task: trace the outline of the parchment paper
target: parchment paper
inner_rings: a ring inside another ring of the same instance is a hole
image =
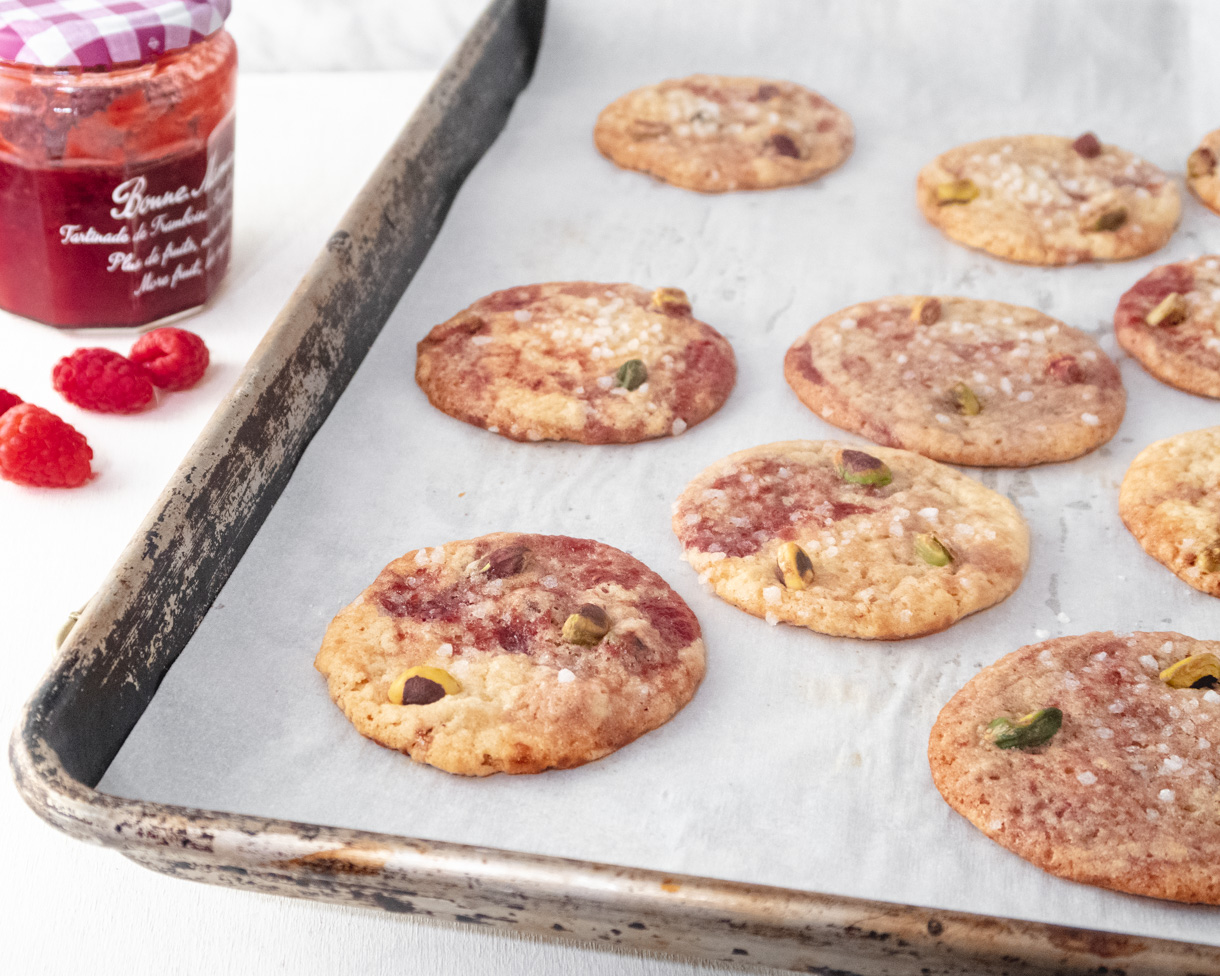
[[[1120,294],[1155,265],[1220,250],[1220,220],[1186,195],[1182,226],[1166,249],[1141,261],[1048,270],[1011,265],[948,243],[918,215],[913,193],[916,170],[940,150],[988,135],[1092,130],[1177,174],[1201,135],[1220,124],[1214,44],[1220,20],[1204,3],[930,2],[635,0],[613,4],[552,0],[537,74],[495,146],[465,184],[438,241],[362,368],[305,455],[283,497],[100,785],[120,796],[822,891],[1220,944],[1220,909],[1175,906],[1055,880],[992,843],[948,808],[930,782],[925,742],[939,707],[980,668],[1047,633],[1173,628],[1198,637],[1217,636],[1220,607],[1144,555],[1117,517],[1117,486],[1134,455],[1154,439],[1220,422],[1220,404],[1163,387],[1123,356],[1129,414],[1113,443],[1072,463],[1030,469],[970,472],[1017,502],[1033,530],[1033,563],[1016,595],[932,638],[888,644],[834,639],[753,619],[700,587],[669,528],[671,502],[690,478],[727,452],[784,438],[846,437],[801,406],[781,377],[785,348],[815,320],[852,302],[903,292],[955,294],[1033,305],[1093,335],[1116,357],[1110,319]],[[701,618],[709,652],[708,677],[691,704],[669,724],[606,759],[573,771],[470,781],[421,766],[361,738],[332,703],[311,663],[328,621],[393,558],[412,548],[504,529],[586,535],[626,549],[666,576]],[[686,288],[698,315],[730,337],[740,361],[739,385],[720,414],[678,438],[625,447],[513,443],[435,412],[413,382],[414,346],[429,328],[489,291],[527,282],[584,278]],[[858,149],[842,169],[809,186],[761,193],[704,197],[616,169],[593,150],[590,128],[603,105],[637,85],[698,71],[789,77],[822,92],[854,116]]]

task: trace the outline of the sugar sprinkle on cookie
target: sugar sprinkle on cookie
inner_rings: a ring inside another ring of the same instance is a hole
[[[1124,149],[1101,142],[1093,132],[1074,137],[1031,135],[987,139],[957,147],[940,155],[921,170],[917,180],[917,203],[926,218],[952,240],[1011,261],[1040,265],[1062,265],[1101,260],[1124,260],[1151,253],[1167,243],[1181,216],[1178,188],[1160,169]]]
[[[674,504],[672,524],[686,559],[720,598],[770,623],[787,622],[829,635],[894,640],[941,631],[962,617],[996,604],[1017,588],[1028,563],[1030,533],[1012,502],[956,470],[908,451],[821,441],[788,441],[751,448],[719,460],[693,479]]]
[[[314,665],[327,679],[329,694],[361,734],[416,761],[458,774],[529,773],[576,766],[603,757],[669,720],[691,699],[704,673],[705,655],[699,622],[681,598],[652,570],[626,553],[596,541],[549,535],[497,533],[408,553],[387,565],[374,582],[330,623]]]
[[[1156,267],[1121,296],[1114,317],[1115,334],[1119,344],[1156,378],[1186,392],[1220,399],[1220,256],[1212,255]]]
[[[1213,596],[1220,596],[1220,426],[1179,434],[1146,447],[1133,461],[1123,479],[1119,495],[1119,515],[1145,551],[1194,588]]]
[[[522,286],[490,294],[435,328],[418,344],[416,380],[434,406],[458,419],[518,441],[565,440],[590,444],[627,443],[680,434],[709,417],[725,402],[736,381],[736,361],[730,344],[717,330],[693,317],[690,299],[680,288],[664,287],[649,290],[629,284],[566,282]]]
[[[928,753],[934,783],[949,805],[992,840],[1040,868],[1062,878],[1133,894],[1186,902],[1220,903],[1220,879],[1214,865],[1220,854],[1220,823],[1217,816],[1217,774],[1220,770],[1220,694],[1214,686],[1220,673],[1220,642],[1196,640],[1174,632],[1120,634],[1101,632],[1053,639],[1018,649],[978,673],[944,706],[931,732]]]
[[[784,376],[803,403],[828,422],[888,446],[912,450],[936,460],[979,466],[1021,466],[1071,459],[1094,449],[1115,435],[1124,414],[1126,396],[1117,367],[1089,336],[1033,309],[998,302],[945,296],[895,296],[853,305],[819,321],[793,344],[785,357]]]
[[[1186,167],[1186,184],[1198,199],[1212,210],[1220,214],[1220,128],[1207,134],[1196,149],[1188,156]]]
[[[621,97],[602,110],[593,133],[598,150],[621,168],[645,172],[667,183],[706,193],[767,189],[808,182],[839,166],[852,152],[855,132],[849,116],[822,96],[793,82],[749,77],[697,75],[643,87]]]

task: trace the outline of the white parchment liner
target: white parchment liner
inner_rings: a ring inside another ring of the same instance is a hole
[[[435,246],[362,368],[309,449],[275,510],[103,780],[102,790],[128,797],[836,893],[1220,944],[1220,911],[1118,895],[1052,878],[993,844],[947,807],[930,784],[926,736],[942,703],[980,668],[1044,632],[1173,628],[1200,638],[1220,635],[1220,602],[1196,592],[1144,555],[1117,517],[1117,487],[1132,457],[1154,439],[1220,422],[1220,403],[1173,391],[1122,357],[1128,416],[1113,443],[1078,461],[1036,469],[970,472],[1015,500],[1032,527],[1033,563],[1016,595],[932,638],[889,644],[836,640],[755,619],[720,602],[698,584],[669,528],[671,502],[689,479],[721,455],[784,438],[847,437],[806,411],[782,380],[782,357],[790,342],[820,317],[851,303],[894,293],[956,294],[1032,305],[1094,335],[1116,356],[1110,321],[1120,293],[1155,265],[1220,250],[1220,219],[1187,197],[1181,229],[1162,253],[1124,264],[1052,269],[1016,267],[948,243],[918,215],[913,193],[916,170],[940,150],[982,137],[1029,132],[1096,133],[1177,174],[1201,135],[1220,124],[1220,75],[1211,46],[1220,35],[1219,12],[1201,3],[929,2],[638,0],[610,3],[551,0],[541,60],[504,133],[466,183]],[[393,558],[413,548],[505,529],[590,536],[628,550],[665,576],[700,616],[709,650],[708,677],[692,703],[668,725],[606,759],[574,771],[472,780],[446,775],[363,740],[330,701],[312,661],[328,621]],[[740,362],[739,384],[721,413],[678,438],[627,447],[513,443],[435,412],[413,382],[414,346],[427,330],[487,292],[517,284],[573,278],[683,287],[697,314],[732,340]],[[603,105],[640,84],[699,71],[791,78],[825,94],[854,117],[858,149],[842,169],[809,186],[708,198],[617,169],[593,150],[590,128]]]

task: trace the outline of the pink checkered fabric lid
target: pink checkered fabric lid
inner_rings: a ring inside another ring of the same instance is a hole
[[[231,8],[231,0],[0,0],[0,61],[47,67],[107,67],[116,64],[153,61],[167,52],[187,47],[220,29]]]

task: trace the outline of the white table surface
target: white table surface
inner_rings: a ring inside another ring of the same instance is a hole
[[[240,82],[234,256],[227,283],[207,310],[181,324],[205,336],[214,364],[199,387],[166,397],[154,409],[133,418],[91,414],[67,404],[50,386],[51,367],[80,345],[102,345],[126,353],[133,334],[59,331],[0,312],[0,386],[57,413],[84,432],[94,450],[95,479],[84,488],[64,491],[28,489],[0,481],[0,648],[5,670],[0,686],[0,731],[8,733],[52,658],[54,636],[66,618],[95,591],[340,217],[431,82],[431,72],[242,75]],[[557,944],[449,925],[184,882],[153,873],[112,852],[70,839],[37,819],[6,777],[0,787],[0,835],[8,853],[0,893],[0,953],[5,971],[15,973],[233,973],[494,974],[607,974],[671,976],[735,972],[737,967],[693,965],[675,960]]]

